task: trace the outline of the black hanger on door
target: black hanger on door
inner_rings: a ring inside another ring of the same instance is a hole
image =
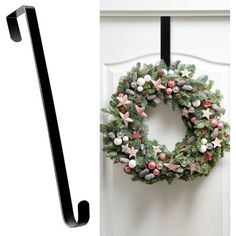
[[[59,194],[61,205],[63,217],[66,224],[70,227],[75,227],[82,226],[88,223],[90,215],[89,212],[89,203],[86,201],[81,201],[78,205],[78,221],[76,221],[74,216],[73,211],[69,186],[65,164],[63,152],[57,120],[53,99],[46,63],[41,39],[37,18],[35,8],[30,6],[22,6],[7,17],[7,21],[10,33],[11,39],[16,42],[21,42],[21,36],[17,20],[17,18],[25,12],[28,25],[33,48],[33,51],[37,69],[42,98],[47,124],[53,159]]]
[[[161,24],[160,22],[161,28],[161,60],[162,58],[168,67],[170,66],[170,32],[170,17],[168,16],[163,16],[159,19],[161,19]]]

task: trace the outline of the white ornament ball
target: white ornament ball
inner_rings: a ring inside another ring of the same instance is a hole
[[[200,100],[196,100],[192,102],[192,105],[195,107],[199,107],[201,105],[201,101]]]
[[[135,168],[136,166],[136,161],[134,160],[130,160],[129,163],[129,167],[131,168]]]
[[[108,122],[111,122],[115,120],[115,117],[111,114],[109,114],[108,117]]]
[[[143,91],[143,87],[142,86],[138,86],[137,88],[138,92],[142,92]]]
[[[167,71],[168,70],[164,69],[162,70],[165,76],[167,75]]]
[[[141,86],[145,84],[145,79],[141,77],[139,79],[138,77],[137,84]]]
[[[207,150],[207,146],[205,145],[201,145],[199,149],[200,154],[201,153],[205,153]]]
[[[191,108],[191,102],[190,102],[185,106],[189,108],[190,106]]]
[[[147,74],[147,75],[144,76],[144,80],[148,82],[151,81],[151,76]]]
[[[206,145],[208,141],[206,140],[208,139],[204,138],[201,140],[201,144]]]
[[[114,140],[114,144],[118,146],[122,144],[122,139],[120,138],[115,138]]]
[[[169,70],[168,73],[170,75],[174,75],[174,71],[173,70]]]
[[[129,137],[128,136],[124,136],[123,139],[124,143],[125,142],[129,140]]]

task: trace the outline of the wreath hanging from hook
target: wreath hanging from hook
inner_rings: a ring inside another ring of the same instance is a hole
[[[107,156],[115,162],[124,164],[124,169],[125,173],[132,175],[132,179],[141,181],[150,184],[164,180],[170,183],[175,179],[190,180],[194,179],[200,176],[207,176],[218,160],[224,156],[224,152],[229,150],[229,124],[220,118],[226,112],[221,106],[222,96],[220,90],[212,91],[213,81],[208,79],[207,74],[194,79],[195,65],[183,64],[179,61],[175,62],[170,65],[170,21],[169,17],[162,17],[162,23],[161,56],[165,59],[165,63],[162,59],[158,65],[148,64],[141,65],[139,62],[126,75],[121,78],[116,93],[112,95],[109,108],[101,111],[108,113],[108,122],[105,124],[101,124],[101,132],[103,133],[104,147]],[[182,113],[182,119],[187,129],[186,135],[182,141],[177,142],[173,151],[169,151],[165,145],[161,144],[156,140],[150,140],[148,137],[148,127],[145,123],[149,109],[155,106],[162,101],[173,110],[180,109]]]

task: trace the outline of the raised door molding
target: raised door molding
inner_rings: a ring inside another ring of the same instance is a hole
[[[104,17],[107,16],[113,17],[118,16],[128,16],[133,17],[140,16],[138,17],[157,16],[205,16],[230,16],[230,11],[228,10],[100,10],[100,15]]]

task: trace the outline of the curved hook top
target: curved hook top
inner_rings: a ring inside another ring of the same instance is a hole
[[[34,9],[34,7],[28,6],[21,6],[21,7],[17,9],[17,10],[13,12],[9,15],[7,17],[7,21],[10,34],[11,39],[16,42],[20,42],[22,39],[21,34],[20,32],[18,23],[17,18],[18,17],[26,12],[26,9]]]
[[[64,222],[70,227],[75,227],[82,226],[88,223],[90,217],[89,208],[89,203],[86,201],[81,201],[78,205],[78,220],[76,221],[74,216],[73,211],[69,186],[65,164],[63,152],[58,124],[56,114],[47,68],[38,23],[35,8],[31,6],[22,6],[8,16],[7,17],[7,21],[11,38],[14,42],[19,42],[22,40],[20,31],[19,26],[17,21],[17,17],[25,13],[28,25],[33,48],[33,51],[37,69],[43,104],[47,123],[48,130],[52,153],[57,183],[61,206]]]

